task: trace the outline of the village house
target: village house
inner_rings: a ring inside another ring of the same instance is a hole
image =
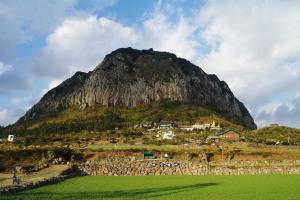
[[[206,138],[206,142],[211,142],[218,143],[220,140],[221,139],[220,136],[219,136],[213,135],[215,136],[209,136]]]
[[[190,125],[182,125],[179,127],[181,130],[188,131],[192,131],[193,129],[194,128]]]
[[[157,129],[153,128],[151,128],[147,130],[150,134],[151,133],[155,131]]]
[[[192,125],[183,125],[179,128],[182,130],[188,131],[199,130],[204,130],[209,129],[210,125],[211,124],[196,124]]]
[[[236,131],[232,130],[228,130],[226,131],[221,133],[217,135],[209,136],[207,137],[206,142],[213,142],[217,143],[221,141],[221,140],[228,141],[240,141],[240,137],[238,133]]]
[[[134,128],[137,129],[138,128],[142,128],[149,129],[153,128],[153,123],[151,122],[145,122],[147,123],[143,123],[134,125],[133,129]]]
[[[175,136],[174,132],[169,130],[170,131],[163,132],[162,137],[164,139],[173,139],[174,135]]]
[[[193,125],[184,125],[179,128],[182,130],[188,131],[199,130],[211,130],[218,131],[222,130],[222,129],[219,124],[217,125],[214,120],[211,124],[209,123],[199,124],[197,123]]]
[[[218,135],[220,138],[228,141],[239,141],[240,137],[238,133],[236,131],[232,130],[228,130]]]
[[[173,124],[169,123],[165,124],[162,124],[158,125],[158,128],[161,129],[166,129],[173,128]]]
[[[16,137],[15,135],[8,135],[7,141],[8,140],[10,142],[11,142],[15,141]]]
[[[175,136],[174,132],[170,130],[165,130],[167,131],[159,131],[157,135],[156,136],[157,138],[168,139],[173,139],[174,135]]]
[[[210,126],[210,124],[195,124],[193,125],[192,126],[193,130],[204,130],[209,128]]]

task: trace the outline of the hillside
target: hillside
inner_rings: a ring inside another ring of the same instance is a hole
[[[295,145],[299,145],[300,141],[300,129],[283,126],[275,125],[272,125],[265,127],[252,131],[248,134],[248,136],[253,138],[257,138],[258,142],[263,142],[269,144],[274,144],[277,142],[288,145],[288,144]]]
[[[214,111],[204,107],[186,103],[163,101],[131,108],[119,107],[108,107],[99,105],[95,105],[82,110],[77,107],[73,106],[61,112],[41,119],[37,121],[30,121],[23,123],[10,126],[5,129],[5,135],[10,134],[25,135],[59,133],[78,133],[86,131],[91,132],[100,132],[108,130],[114,130],[115,128],[122,129],[131,129],[137,124],[173,122],[178,125],[179,124],[210,123],[214,120],[223,127],[237,129],[241,130],[244,129],[242,125],[231,121]]]
[[[218,79],[216,75],[208,75],[202,69],[186,60],[178,57],[172,53],[153,51],[152,49],[146,50],[137,50],[130,48],[122,48],[112,52],[106,56],[102,62],[92,71],[87,73],[79,72],[55,88],[51,90],[21,118],[19,119],[18,123],[40,120],[43,117],[61,112],[73,106],[75,106],[83,110],[88,107],[99,105],[111,107],[122,107],[133,108],[142,105],[164,100],[190,103],[199,106],[203,106],[215,111],[220,115],[249,129],[256,129],[256,126],[251,116],[246,108],[233,94],[225,82]]]

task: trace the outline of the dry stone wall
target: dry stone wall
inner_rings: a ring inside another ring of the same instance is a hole
[[[87,174],[92,175],[117,176],[134,176],[157,175],[244,175],[267,174],[300,174],[300,160],[270,161],[239,161],[216,163],[198,163],[186,161],[166,160],[132,160],[129,158],[108,158],[103,160],[95,161],[90,160],[78,167]]]

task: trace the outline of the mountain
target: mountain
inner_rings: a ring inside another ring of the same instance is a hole
[[[76,72],[73,76],[45,94],[38,103],[33,106],[24,116],[19,119],[17,123],[37,120],[51,113],[58,113],[72,106],[78,106],[82,109],[96,105],[102,105],[110,107],[133,107],[154,102],[165,100],[180,102],[188,102],[196,105],[203,106],[215,111],[225,117],[242,125],[248,129],[256,129],[256,126],[251,116],[246,108],[234,95],[228,86],[224,81],[220,81],[216,75],[206,74],[202,69],[186,60],[178,57],[172,53],[153,51],[152,49],[146,50],[138,50],[130,48],[120,48],[105,56],[104,60],[94,70],[87,73],[83,72]]]

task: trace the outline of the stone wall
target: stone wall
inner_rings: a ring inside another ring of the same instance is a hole
[[[108,158],[97,161],[90,160],[78,167],[87,174],[92,175],[117,176],[128,176],[161,175],[243,175],[250,174],[248,175],[263,174],[296,174],[300,173],[300,160],[270,161],[236,161],[226,162],[198,163],[186,161],[168,160],[148,160],[140,161],[132,160],[129,158],[119,158],[117,157],[113,158]]]

